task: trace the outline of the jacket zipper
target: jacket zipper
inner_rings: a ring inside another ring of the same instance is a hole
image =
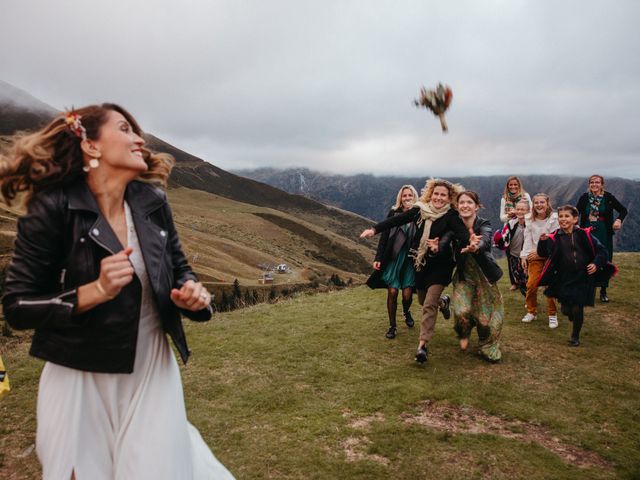
[[[62,289],[64,289],[64,286],[66,274],[66,269],[62,269],[60,275],[60,277],[59,282]]]
[[[111,249],[101,242],[96,238],[92,235],[90,235],[90,238],[99,245],[103,248],[105,249],[113,255],[115,255],[115,252],[111,250]]]
[[[63,301],[61,298],[56,297],[52,299],[46,300],[19,300],[18,303],[19,306],[28,305],[62,305],[73,309],[73,303]]]

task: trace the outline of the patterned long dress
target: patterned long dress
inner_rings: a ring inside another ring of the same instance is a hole
[[[452,301],[454,317],[454,329],[461,340],[469,338],[473,327],[477,329],[479,341],[479,354],[491,362],[496,362],[501,359],[500,342],[504,313],[502,297],[497,285],[489,283],[482,272],[473,255],[469,255],[464,264],[463,272],[464,280],[460,280],[458,275],[454,275]]]

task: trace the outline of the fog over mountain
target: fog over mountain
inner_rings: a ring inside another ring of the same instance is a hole
[[[55,114],[56,110],[50,106],[36,98],[27,92],[23,90],[13,86],[6,82],[0,80],[0,103],[10,106],[18,107],[22,109],[31,111]]]
[[[262,1],[204,0],[147,2],[120,0],[93,3],[85,0],[8,0],[0,3],[0,61],[2,78],[59,108],[109,101],[125,105],[150,130],[163,139],[224,169],[271,167],[320,169],[350,175],[365,172],[380,175],[501,175],[504,169],[517,174],[572,174],[577,164],[596,171],[606,162],[609,175],[639,179],[640,65],[638,59],[640,4],[637,0],[576,0],[550,1],[460,0],[444,2],[418,0],[388,1],[346,0],[305,1],[287,0]],[[453,102],[448,110],[449,134],[443,135],[434,115],[413,105],[421,87],[434,88],[440,81],[453,88]]]

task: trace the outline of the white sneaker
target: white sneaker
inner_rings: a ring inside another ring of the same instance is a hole
[[[548,317],[549,321],[549,327],[550,329],[554,329],[558,327],[558,320],[556,315],[552,315]]]
[[[531,313],[527,313],[522,319],[521,321],[525,323],[529,323],[533,321],[536,317],[536,315]]]

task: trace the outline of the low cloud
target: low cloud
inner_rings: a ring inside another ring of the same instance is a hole
[[[112,100],[129,108],[148,131],[225,169],[266,166],[300,166],[343,173],[469,175],[520,173],[574,173],[576,169],[599,170],[606,166],[607,174],[638,178],[640,79],[640,62],[638,58],[640,3],[629,0],[609,4],[598,0],[555,2],[460,1],[449,5],[432,2],[342,1],[328,2],[195,0],[185,4],[115,0],[104,5],[72,0],[61,2],[9,0],[3,4],[0,39],[7,48],[0,52],[3,79],[58,108]],[[411,104],[421,85],[431,86],[441,81],[451,84],[455,97],[448,116],[450,134],[442,135],[437,118]]]

